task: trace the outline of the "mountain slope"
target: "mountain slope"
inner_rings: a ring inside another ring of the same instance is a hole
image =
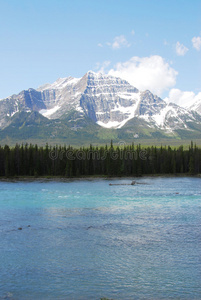
[[[115,77],[89,71],[81,78],[74,78],[70,77],[57,79],[53,84],[46,84],[36,89],[30,89],[2,100],[0,102],[0,138],[11,137],[15,136],[21,139],[30,138],[52,139],[56,138],[72,140],[84,139],[98,142],[112,138],[118,140],[124,138],[130,141],[134,138],[140,137],[147,138],[168,138],[201,138],[201,116],[194,110],[188,110],[180,107],[172,103],[168,104],[163,100],[149,91],[140,91],[131,85],[126,81]]]
[[[200,114],[201,114],[201,98],[199,99],[192,104],[193,105],[187,106],[187,109],[195,111]]]

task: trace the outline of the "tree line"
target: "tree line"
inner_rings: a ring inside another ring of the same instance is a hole
[[[51,176],[72,177],[100,175],[103,176],[135,176],[161,174],[198,174],[201,170],[201,149],[192,143],[186,150],[182,145],[178,148],[173,148],[169,146],[162,146],[158,148],[154,146],[150,147],[143,147],[140,145],[126,145],[114,146],[112,142],[108,145],[97,147],[92,146],[76,148],[69,146],[49,146],[47,143],[45,147],[40,147],[36,145],[29,144],[21,145],[16,144],[15,147],[4,146],[0,146],[0,177],[28,176]]]

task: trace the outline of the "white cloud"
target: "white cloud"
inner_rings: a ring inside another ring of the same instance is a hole
[[[135,31],[133,29],[131,32],[132,35],[135,35]]]
[[[171,89],[168,97],[163,100],[166,100],[167,102],[171,102],[175,103],[180,106],[188,108],[192,105],[199,100],[201,101],[201,92],[196,95],[194,92],[190,91],[182,91],[178,89]]]
[[[126,39],[124,35],[119,35],[121,36],[116,36],[113,41],[114,42],[110,43],[108,41],[107,45],[112,47],[114,49],[118,49],[122,47],[130,47],[130,45]]]
[[[176,47],[176,51],[177,55],[182,56],[183,56],[187,53],[189,49],[179,42],[177,42]]]
[[[176,84],[176,77],[178,73],[160,56],[154,55],[156,56],[145,57],[139,58],[141,57],[133,57],[128,61],[122,63],[120,62],[116,64],[115,68],[110,70],[108,74],[115,76],[120,77],[126,80],[131,84],[140,90],[144,90],[148,89],[152,92],[158,94],[156,95],[161,95],[163,92]]]
[[[98,47],[102,47],[104,46],[100,43],[98,43]]]
[[[101,64],[97,65],[98,67],[98,72],[105,73],[105,69],[111,64],[111,61],[107,60],[108,61],[105,61]]]
[[[200,51],[201,47],[201,37],[193,37],[192,42],[194,48],[198,51]]]

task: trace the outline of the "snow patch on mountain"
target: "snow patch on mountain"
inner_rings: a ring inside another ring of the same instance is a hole
[[[187,109],[190,110],[191,110],[195,111],[201,115],[201,98],[199,99],[192,104],[193,105],[188,105]]]
[[[171,107],[167,106],[165,108],[161,110],[159,114],[156,114],[152,116],[152,118],[155,122],[158,127],[163,127],[165,123],[167,113],[169,112],[173,115],[171,116],[175,116],[176,115],[175,110],[174,111]]]
[[[76,109],[78,112],[82,112],[83,113],[84,112],[83,108],[78,105],[77,104]]]
[[[60,109],[60,105],[59,107],[58,105],[50,109],[43,109],[38,112],[43,115],[43,116],[48,118],[58,110]]]
[[[50,89],[61,90],[67,87],[68,86],[74,85],[78,83],[77,82],[81,79],[79,78],[67,77],[65,78],[60,78],[56,80],[56,81],[51,84],[46,84],[41,86],[36,90],[41,91],[42,91]]]
[[[8,118],[9,117],[13,117],[16,113],[20,112],[19,111],[18,107],[17,110],[16,110],[11,113],[7,113]]]
[[[115,121],[109,121],[108,123],[104,123],[100,121],[95,122],[102,127],[107,128],[121,128],[118,126],[121,126],[121,122]]]
[[[135,97],[135,102],[133,105],[125,107],[120,105],[119,103],[116,103],[115,107],[112,109],[111,108],[111,112],[119,112],[127,116],[124,120],[117,122],[119,121],[111,121],[107,122],[97,121],[97,124],[103,127],[108,128],[121,128],[130,120],[135,117],[137,108],[140,102],[140,94],[136,94]],[[96,114],[98,115],[102,115],[106,113],[107,112],[98,112]],[[130,95],[129,98],[130,100]],[[123,96],[122,97],[123,99]]]

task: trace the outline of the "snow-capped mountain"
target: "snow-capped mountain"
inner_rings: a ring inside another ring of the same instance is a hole
[[[178,130],[193,131],[195,126],[197,130],[201,129],[201,116],[197,113],[199,109],[195,108],[186,109],[178,106],[172,103],[168,103],[149,91],[140,91],[123,79],[99,73],[89,71],[81,78],[74,78],[70,77],[64,78],[60,78],[51,84],[46,84],[36,89],[30,89],[2,100],[0,102],[0,128],[3,129],[8,127],[12,122],[14,116],[22,112],[28,113],[33,112],[37,112],[44,117],[50,120],[63,120],[68,119],[69,124],[86,117],[103,128],[123,129],[132,120],[143,122],[143,126],[151,129],[152,131],[159,130],[167,134],[171,134]],[[74,117],[69,119],[69,114],[73,113]]]
[[[186,106],[187,109],[190,110],[196,111],[197,113],[201,114],[201,96],[200,99],[197,100],[191,105]]]

